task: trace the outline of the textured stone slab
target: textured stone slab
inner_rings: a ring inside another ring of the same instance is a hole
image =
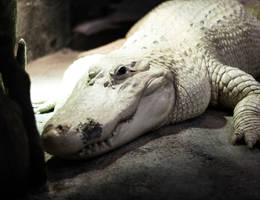
[[[28,59],[31,60],[55,51],[65,46],[68,42],[70,38],[70,12],[69,1],[57,0],[17,0],[17,8],[18,20],[17,27],[18,29],[17,34],[17,38],[23,38],[26,40],[28,49]]]
[[[260,195],[260,151],[259,147],[253,150],[249,150],[244,145],[240,146],[232,146],[229,141],[232,129],[232,122],[230,113],[210,109],[205,114],[198,118],[181,123],[174,126],[168,126],[156,131],[149,133],[122,147],[114,151],[93,159],[85,161],[65,161],[55,158],[48,159],[47,165],[49,180],[49,192],[33,197],[35,199],[50,199],[54,200],[67,199],[75,199],[79,200],[84,199],[119,199],[179,199],[259,199]]]

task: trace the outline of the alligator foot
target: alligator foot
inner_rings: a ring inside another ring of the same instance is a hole
[[[31,103],[33,104],[33,109],[35,114],[41,114],[45,113],[50,112],[54,109],[55,105],[55,102],[50,100],[43,100],[43,101]]]
[[[235,130],[234,133],[232,137],[232,143],[235,144],[239,143],[244,141],[247,145],[249,148],[253,148],[256,144],[256,143],[260,141],[260,95],[249,95],[237,104],[234,111],[234,126]]]

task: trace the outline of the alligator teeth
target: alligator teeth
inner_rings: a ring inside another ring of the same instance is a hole
[[[100,151],[99,150],[108,147],[106,146],[112,147],[112,137],[105,140],[106,141],[101,141],[87,145],[85,148],[85,151],[89,152],[93,151],[92,152]]]

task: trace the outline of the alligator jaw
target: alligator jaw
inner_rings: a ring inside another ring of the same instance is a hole
[[[132,115],[126,119],[118,123],[110,134],[107,138],[100,140],[98,139],[94,142],[92,142],[70,157],[73,159],[85,159],[99,155],[100,155],[118,147],[132,140],[153,129],[161,127],[167,123],[168,117],[172,110],[174,105],[175,97],[174,87],[172,83],[167,83],[161,87],[153,86],[150,91],[147,96],[143,96],[140,101],[136,111]],[[157,79],[156,79],[151,82],[156,83]],[[161,106],[159,110],[157,106]],[[150,115],[147,114],[150,113]]]
[[[138,62],[130,62],[130,64],[122,65],[114,64],[110,67],[99,69],[94,68],[94,75],[89,78],[85,75],[76,85],[72,93],[63,106],[59,108],[45,126],[42,136],[43,145],[46,151],[53,155],[67,159],[84,159],[102,154],[118,147],[153,129],[161,126],[168,122],[169,115],[173,108],[175,100],[174,74],[166,68],[158,68],[145,60]],[[97,66],[106,66],[107,62],[97,64]],[[122,68],[122,73],[117,71]],[[128,71],[124,76],[120,75]],[[117,62],[122,63],[118,58]]]

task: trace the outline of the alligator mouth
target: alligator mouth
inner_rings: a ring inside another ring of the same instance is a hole
[[[143,91],[136,108],[132,113],[127,116],[123,118],[118,122],[110,133],[105,137],[101,137],[91,141],[87,142],[83,148],[69,156],[73,159],[77,159],[94,157],[107,152],[120,146],[121,145],[131,141],[132,139],[137,137],[153,128],[157,128],[158,125],[151,124],[147,123],[143,127],[142,121],[147,121],[146,117],[148,116],[143,113],[147,113],[147,110],[154,107],[152,104],[148,108],[145,108],[151,99],[153,101],[157,99],[157,95],[152,95],[156,92],[154,92],[162,87],[161,80],[162,82],[162,77],[156,77],[148,81]],[[153,118],[152,116],[149,117]]]
[[[142,97],[139,100],[138,106],[137,107],[132,114],[118,122],[118,124],[114,127],[113,131],[108,135],[110,136],[100,139],[95,140],[97,141],[90,141],[84,148],[80,150],[76,153],[71,156],[74,157],[78,159],[81,158],[87,158],[99,155],[103,153],[105,153],[121,145],[116,141],[118,138],[119,134],[125,134],[121,132],[120,131],[120,130],[122,126],[131,124],[133,122],[141,103],[141,100],[147,96],[151,95],[153,92],[159,88],[157,81],[161,79],[161,77],[155,77],[148,81],[145,87],[144,88]]]
[[[64,117],[61,113],[56,113],[56,117],[49,121],[48,124],[53,126],[48,127],[47,125],[42,135],[44,149],[51,154],[66,159],[76,160],[79,159],[86,159],[97,156],[110,151],[120,146],[129,142],[152,129],[157,128],[165,123],[172,108],[174,100],[173,86],[172,82],[162,76],[156,76],[147,81],[142,89],[139,91],[134,100],[129,100],[125,106],[118,110],[119,112],[113,110],[112,117],[109,115],[105,115],[110,117],[105,119],[103,116],[95,116],[94,111],[91,110],[86,121],[86,116],[80,116],[80,119],[85,118],[84,123],[78,123],[78,121],[73,120],[67,128],[65,125],[56,126],[58,119]],[[75,122],[77,126],[71,126]]]
[[[83,158],[88,158],[102,154],[107,152],[117,147],[114,143],[120,133],[120,129],[124,124],[131,123],[133,120],[136,112],[134,112],[128,119],[124,120],[123,120],[117,124],[112,132],[109,136],[100,140],[95,141],[91,142],[88,144],[82,149],[75,153],[71,155],[72,159],[74,158],[78,159]]]

